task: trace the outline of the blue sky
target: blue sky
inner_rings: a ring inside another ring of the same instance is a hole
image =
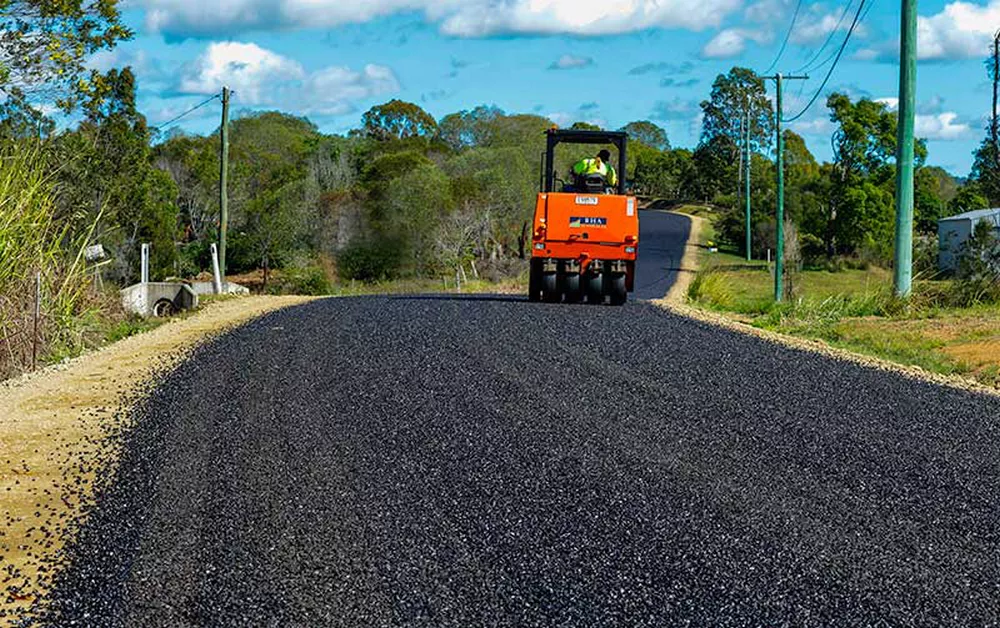
[[[795,0],[336,0],[132,0],[123,14],[137,38],[93,59],[95,67],[133,65],[140,79],[140,104],[154,126],[172,118],[228,85],[235,90],[233,111],[277,109],[309,117],[326,132],[343,132],[355,127],[366,108],[395,97],[416,102],[437,117],[481,104],[496,105],[509,112],[537,112],[563,124],[582,119],[616,129],[631,120],[650,119],[666,128],[674,146],[694,146],[700,127],[698,102],[707,97],[715,76],[738,64],[764,72],[776,57],[796,6]],[[990,87],[982,64],[1000,22],[1000,0],[983,3],[932,1],[920,5],[917,133],[929,140],[930,162],[966,176],[990,106]],[[836,90],[891,102],[897,91],[898,3],[873,0],[823,94]],[[838,48],[861,0],[811,3],[803,0],[787,49],[775,68],[787,73],[798,70],[830,39],[816,66]],[[804,136],[818,158],[829,159],[832,127],[821,98],[792,128]],[[819,88],[828,65],[812,70],[810,81],[788,84],[785,115],[796,115]],[[205,133],[217,126],[218,106],[205,106],[174,125],[189,131]]]

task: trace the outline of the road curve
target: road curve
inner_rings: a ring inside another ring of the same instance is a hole
[[[640,299],[658,299],[664,297],[676,280],[684,254],[691,227],[691,219],[681,214],[652,210],[640,211],[640,233],[639,256],[636,267],[636,272],[634,297]]]
[[[112,626],[511,626],[816,625],[985,625],[1000,621],[1000,401],[802,352],[696,322],[641,303],[610,307],[534,304],[517,298],[418,296],[329,299],[270,315],[207,345],[153,391],[126,443],[118,474],[83,528],[53,595],[49,623]]]

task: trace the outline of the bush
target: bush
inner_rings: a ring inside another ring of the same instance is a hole
[[[395,242],[387,241],[353,243],[340,252],[337,258],[337,266],[340,277],[344,279],[374,282],[391,279],[397,276],[402,262],[401,249]]]
[[[918,277],[929,279],[935,278],[939,275],[938,262],[939,251],[940,245],[937,237],[924,235],[916,238],[914,243],[913,260],[913,268],[914,272]]]
[[[735,302],[735,297],[724,275],[713,269],[708,269],[697,273],[688,290],[688,299],[721,309],[731,309]]]
[[[1000,302],[1000,240],[992,224],[986,221],[981,221],[976,226],[972,235],[963,246],[959,257],[957,278],[953,285],[953,298],[956,305],[963,306]]]
[[[284,268],[280,279],[277,283],[277,289],[280,293],[316,296],[329,295],[332,291],[332,284],[324,269],[318,265],[288,267]]]
[[[86,266],[83,250],[90,243],[96,225],[86,225],[82,233],[72,233],[54,205],[54,181],[44,171],[45,158],[41,147],[26,142],[22,144],[0,143],[0,380],[28,369],[32,362],[34,297],[36,273],[41,273],[42,299],[38,338],[41,358],[52,345],[72,341],[75,318],[85,310],[91,272]]]

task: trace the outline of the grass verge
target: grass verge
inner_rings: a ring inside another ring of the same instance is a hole
[[[1000,388],[1000,305],[982,305],[964,308],[942,305],[940,295],[948,290],[947,281],[917,281],[912,298],[902,301],[893,297],[891,273],[885,269],[805,270],[793,275],[793,297],[778,305],[773,300],[773,273],[766,262],[748,262],[728,251],[710,252],[709,242],[715,237],[709,224],[701,233],[699,269],[687,292],[687,300],[691,305],[758,328],[804,339],[820,341],[830,346],[947,376],[961,376],[990,387]]]

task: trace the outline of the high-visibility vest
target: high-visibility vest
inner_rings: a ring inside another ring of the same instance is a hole
[[[575,175],[584,176],[594,174],[599,174],[605,177],[609,184],[613,186],[617,184],[617,175],[614,168],[610,165],[597,158],[589,158],[580,161],[575,165],[573,170]]]

